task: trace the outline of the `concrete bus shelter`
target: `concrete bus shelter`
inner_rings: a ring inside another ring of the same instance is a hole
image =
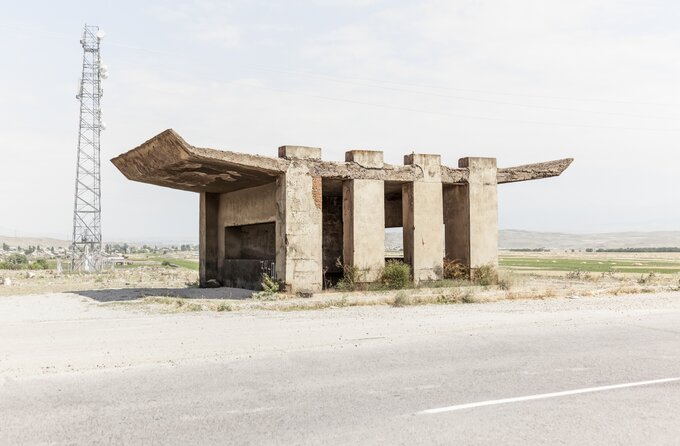
[[[345,153],[345,162],[322,161],[320,148],[297,146],[281,146],[277,158],[194,147],[185,142],[175,131],[168,129],[137,147],[111,160],[129,180],[200,193],[200,285],[212,284],[258,289],[263,271],[275,278],[290,292],[316,292],[342,274],[342,264],[358,267],[366,281],[375,281],[385,262],[385,228],[403,228],[404,261],[411,266],[415,283],[441,279],[444,259],[458,260],[472,270],[486,264],[497,265],[498,231],[497,184],[559,176],[571,163],[572,158],[508,168],[497,168],[495,158],[461,158],[456,168],[443,166],[439,155],[413,153],[405,156],[403,166],[384,164],[382,151],[354,150]]]

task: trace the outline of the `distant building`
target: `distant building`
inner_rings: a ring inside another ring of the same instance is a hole
[[[133,263],[133,262],[122,256],[117,256],[113,255],[115,256],[110,256],[106,257],[106,263],[110,265],[119,266],[129,265]]]

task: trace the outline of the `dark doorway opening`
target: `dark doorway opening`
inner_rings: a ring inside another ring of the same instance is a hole
[[[387,181],[385,183],[385,261],[396,260],[403,261],[404,257],[403,230],[403,216],[402,187],[403,183]]]
[[[333,288],[343,276],[343,259],[344,239],[343,216],[343,203],[342,180],[324,179],[322,185],[323,196],[322,199],[322,240],[323,262],[323,284],[324,288]]]
[[[229,287],[245,288],[258,290],[261,288],[262,274],[266,274],[275,279],[275,267],[276,247],[275,222],[225,227],[225,255],[222,274],[223,284]]]

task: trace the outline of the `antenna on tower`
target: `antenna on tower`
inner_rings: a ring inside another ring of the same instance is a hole
[[[101,187],[100,164],[100,133],[104,129],[100,104],[103,93],[101,81],[109,76],[106,66],[101,64],[100,51],[100,44],[105,34],[96,26],[85,25],[81,41],[83,51],[82,73],[79,83],[76,97],[80,102],[80,110],[75,191],[71,269],[73,271],[94,271],[101,270],[103,262],[101,228]]]

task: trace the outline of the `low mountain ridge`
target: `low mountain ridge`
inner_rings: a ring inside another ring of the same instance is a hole
[[[680,247],[680,231],[658,231],[644,232],[640,231],[601,233],[580,234],[553,232],[546,232],[519,230],[499,230],[499,249],[577,249],[581,250],[588,249],[642,248]],[[23,246],[62,247],[66,248],[70,246],[70,241],[46,237],[12,237],[0,235],[0,244],[5,243],[11,246]],[[388,251],[402,251],[403,244],[401,231],[395,228],[387,231],[385,235],[385,246]],[[160,245],[179,245],[179,242],[165,240]],[[142,242],[127,242],[131,244],[142,244]],[[150,241],[150,245],[156,244]]]
[[[680,231],[664,231],[642,232],[641,231],[581,234],[516,230],[499,230],[499,249],[577,249],[581,250],[590,249],[642,248],[680,247]],[[402,249],[402,233],[397,230],[392,230],[386,233],[385,244],[387,250],[397,251]]]
[[[680,231],[664,231],[642,232],[638,231],[603,233],[577,234],[550,232],[540,232],[517,230],[500,230],[499,235],[499,248],[504,249],[535,249],[539,248],[554,249],[593,249],[636,248],[680,247]]]

